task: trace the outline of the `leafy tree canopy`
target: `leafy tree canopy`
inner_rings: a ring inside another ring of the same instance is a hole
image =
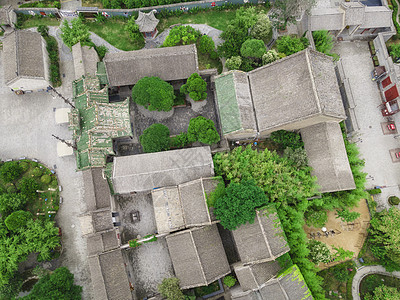
[[[183,300],[186,298],[185,297],[179,286],[179,279],[174,277],[170,278],[167,278],[163,279],[162,283],[158,286],[158,289],[162,296],[168,299],[169,300]]]
[[[61,26],[61,36],[64,43],[70,48],[79,42],[88,42],[90,41],[89,36],[90,38],[89,28],[82,22],[81,18],[76,18],[71,21],[71,27],[66,19]]]
[[[132,98],[135,103],[142,105],[151,111],[157,110],[158,111],[171,111],[175,97],[173,87],[168,83],[164,81],[158,77],[144,77],[138,81],[135,85],[132,90]]]
[[[304,148],[300,148],[293,149],[289,147],[288,147],[284,150],[283,157],[287,158],[292,165],[297,168],[303,168],[308,166],[308,161],[307,154]]]
[[[262,64],[265,65],[273,62],[279,59],[280,58],[277,52],[273,49],[268,51],[262,56]]]
[[[253,223],[256,215],[255,209],[267,204],[268,201],[262,189],[257,186],[254,181],[244,181],[240,183],[232,183],[226,188],[225,193],[222,197],[217,199],[214,208],[215,208],[214,213],[216,217],[220,220],[223,227],[230,230],[234,230],[243,224],[249,223]]]
[[[252,39],[248,39],[242,44],[241,49],[240,51],[242,56],[252,58],[261,58],[266,52],[266,48],[263,41],[262,40]]]
[[[157,152],[167,150],[169,149],[170,139],[170,132],[167,126],[160,124],[154,124],[144,130],[143,134],[139,137],[144,152],[148,153],[153,152]]]
[[[302,148],[304,145],[303,141],[301,140],[301,136],[297,133],[289,131],[281,130],[277,130],[279,131],[272,132],[270,136],[270,139],[274,142],[279,145],[281,149],[283,149],[288,148],[288,147],[293,149]]]
[[[308,247],[310,251],[309,257],[311,261],[312,261],[316,264],[323,262],[324,263],[328,263],[331,261],[332,257],[330,251],[328,247],[325,243],[315,240],[310,240],[308,244]]]
[[[23,171],[22,167],[20,166],[18,162],[14,161],[10,161],[12,162],[5,162],[0,168],[0,175],[1,179],[5,182],[12,182],[19,178],[21,175]]]
[[[335,218],[339,218],[344,222],[352,222],[356,220],[356,219],[360,217],[360,213],[356,212],[351,212],[347,209],[349,208],[345,208],[341,210],[337,210],[337,217]]]
[[[130,37],[132,41],[136,41],[139,40],[144,39],[142,34],[141,34],[139,30],[139,26],[135,23],[135,18],[133,15],[128,21],[124,28],[129,34]]]
[[[304,50],[308,45],[308,41],[306,38],[302,38],[292,37],[288,35],[287,36],[283,36],[278,39],[276,43],[278,52],[284,53],[284,54],[288,56],[297,52]]]
[[[169,34],[166,38],[163,44],[164,47],[169,47],[179,45],[179,44],[186,45],[195,43],[197,40],[201,35],[199,31],[190,26],[176,26],[170,30]]]
[[[200,75],[198,73],[194,73],[187,79],[187,83],[181,86],[181,92],[187,94],[195,101],[203,100],[207,98],[207,94],[206,92],[207,88],[207,84],[206,81],[202,79]]]
[[[251,32],[250,34],[252,38],[261,40],[265,42],[266,43],[270,41],[272,37],[272,27],[271,22],[267,14],[258,14],[257,16],[257,20],[253,27],[252,26]]]
[[[276,27],[285,28],[287,24],[294,23],[296,22],[296,17],[300,16],[304,12],[308,13],[315,4],[317,0],[275,0],[273,6],[272,13],[271,15],[274,21],[273,23]]]
[[[329,54],[333,47],[333,36],[326,30],[322,30],[320,31],[314,31],[312,34],[314,41],[317,52],[318,51],[325,54]]]
[[[220,141],[220,137],[216,129],[213,121],[202,116],[190,119],[188,130],[188,138],[189,142],[193,142],[198,141],[205,144],[214,144]]]
[[[211,37],[210,37],[207,35],[202,35],[199,40],[199,49],[200,53],[206,54],[207,53],[212,53],[214,50],[215,52],[215,46],[214,42]]]
[[[390,45],[389,52],[390,50],[390,55],[395,58],[400,58],[400,44],[394,44]]]
[[[387,285],[382,284],[374,289],[373,293],[365,295],[365,300],[396,300],[400,299],[400,292],[398,288],[386,286]]]
[[[21,193],[22,194],[28,198],[31,199],[35,199],[37,196],[37,192],[36,192],[39,188],[39,186],[36,181],[32,178],[24,178],[19,182],[18,187]]]
[[[229,70],[239,70],[242,63],[242,58],[239,56],[232,56],[232,57],[227,59],[225,65],[228,69]]]
[[[42,300],[49,299],[72,300],[80,300],[82,296],[82,287],[74,284],[74,275],[65,267],[60,267],[50,274],[46,275],[42,278],[34,285],[33,289],[30,294],[26,296],[21,298],[25,300]]]
[[[308,226],[312,226],[318,228],[324,227],[328,219],[326,210],[319,208],[309,208],[305,213],[306,223]]]
[[[14,212],[7,217],[4,222],[8,229],[12,231],[16,231],[25,227],[27,223],[31,218],[32,220],[32,215],[30,212],[26,211],[19,210]]]
[[[5,218],[9,215],[15,211],[20,210],[23,208],[27,201],[27,197],[21,194],[3,194],[1,195],[0,196],[0,212],[3,218]]]

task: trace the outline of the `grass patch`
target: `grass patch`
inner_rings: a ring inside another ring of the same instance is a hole
[[[383,285],[391,287],[394,287],[398,289],[400,288],[400,279],[395,277],[377,274],[367,275],[361,282],[360,285],[360,293],[361,299],[365,299],[366,294],[370,293],[372,294],[375,288],[379,286]]]
[[[205,54],[201,53],[198,51],[198,57],[199,69],[201,70],[210,69],[214,68],[218,70],[218,74],[222,73],[223,66],[219,58],[213,59],[211,58],[209,54]]]
[[[108,42],[112,45],[121,50],[127,51],[143,49],[144,45],[144,39],[137,42],[133,42],[130,38],[128,32],[124,30],[125,25],[127,24],[128,18],[111,18],[100,24],[96,21],[86,22],[86,24],[89,28],[89,30],[95,33]]]
[[[60,22],[54,17],[43,17],[41,16],[39,17],[27,15],[18,14],[18,19],[17,23],[19,28],[21,29],[25,29],[34,27],[38,27],[39,25],[54,26],[60,26]]]

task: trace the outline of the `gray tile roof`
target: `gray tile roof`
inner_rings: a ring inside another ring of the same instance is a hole
[[[256,133],[257,129],[254,113],[248,78],[246,73],[239,71],[233,71],[216,77],[215,78],[215,83],[218,105],[221,121],[222,131],[224,135],[234,132],[244,130]]]
[[[154,15],[154,10],[151,11],[147,13],[143,13],[142,11],[139,11],[139,14],[135,22],[139,27],[139,31],[142,32],[151,32],[155,29],[159,22],[159,21]]]
[[[4,37],[3,42],[3,57],[4,75],[5,83],[9,85],[19,78],[23,77],[32,78],[46,79],[45,77],[44,48],[45,42],[39,33],[30,31],[16,30]]]
[[[218,230],[215,224],[208,226],[182,231],[166,236],[166,240],[176,276],[180,279],[180,284],[181,288],[185,289],[194,287],[207,285],[231,272]]]
[[[213,163],[209,146],[205,146],[161,152],[119,157],[114,157],[113,177],[112,178],[115,193],[127,193],[135,191],[145,191],[159,187],[172,186],[203,177],[210,177],[214,175],[213,167]]]
[[[106,232],[97,233],[95,234],[87,237],[88,255],[89,256],[97,255],[103,252],[109,251],[113,249],[115,249],[119,247],[119,242],[117,238],[117,234],[115,230],[104,231]]]
[[[93,47],[91,48],[87,46],[82,46],[79,42],[72,47],[72,51],[75,73],[75,79],[79,79],[84,75],[95,75],[97,68],[97,62],[99,62],[99,58],[96,51]]]
[[[124,260],[120,249],[118,249],[95,256],[89,257],[89,264],[94,294],[94,298],[97,300],[127,300],[132,299],[132,296],[124,264]]]
[[[320,187],[320,193],[354,189],[355,185],[352,172],[349,163],[345,147],[341,130],[339,124],[335,122],[326,122],[311,126],[301,129],[301,134],[308,159],[308,164],[313,168],[312,175],[316,176]]]
[[[268,206],[267,208],[257,211],[255,220],[252,224],[247,223],[232,231],[233,235],[241,261],[244,264],[260,263],[274,260],[290,250],[285,238],[276,210],[274,206]]]
[[[111,195],[108,183],[103,174],[103,168],[90,168],[82,172],[83,177],[84,189],[84,199],[88,210],[91,211],[105,208],[109,208],[111,204]]]
[[[275,276],[281,269],[277,261],[270,261],[272,262],[267,262],[251,265],[244,265],[240,263],[235,265],[234,266],[234,270],[239,283],[243,291],[260,289],[260,287]]]
[[[114,228],[112,221],[111,211],[108,209],[104,210],[91,212],[92,222],[94,230],[94,232],[99,232],[109,230]]]
[[[14,24],[12,24],[17,22],[17,19],[16,14],[11,6],[12,5],[7,5],[0,8],[0,24],[7,25],[14,27]]]
[[[254,70],[248,73],[257,122],[259,127],[259,131],[270,130],[283,125],[304,120],[311,117],[319,115],[327,115],[335,118],[342,119],[346,118],[333,64],[331,57],[322,54],[308,48],[304,50],[265,66]]]
[[[107,74],[111,86],[123,86],[136,84],[138,80],[144,77],[157,76],[166,81],[186,79],[193,73],[198,72],[197,50],[195,44],[189,45],[172,47],[148,49],[124,52],[111,53],[107,53],[104,59]]]

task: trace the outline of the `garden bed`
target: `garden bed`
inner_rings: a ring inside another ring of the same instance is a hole
[[[44,17],[40,15],[30,16],[32,15],[22,14],[17,14],[17,18],[18,16],[16,27],[19,29],[25,29],[35,27],[37,27],[41,25],[52,26],[60,26],[60,21],[54,16],[48,16]]]

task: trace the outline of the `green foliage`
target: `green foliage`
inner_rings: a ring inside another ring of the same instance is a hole
[[[129,34],[129,38],[130,37],[132,41],[140,41],[144,40],[143,34],[139,32],[139,27],[135,22],[135,18],[133,15],[128,21],[124,28]]]
[[[350,277],[350,273],[349,272],[346,264],[341,264],[334,266],[332,269],[335,279],[339,281],[340,282],[347,282]]]
[[[193,73],[187,80],[186,84],[182,85],[180,89],[181,92],[187,94],[195,101],[203,100],[207,98],[207,94],[206,92],[207,88],[207,84],[205,80],[202,79],[198,73]]]
[[[264,41],[267,44],[272,37],[272,27],[271,22],[267,14],[258,14],[257,17],[257,21],[252,28],[250,34],[252,38]]]
[[[283,157],[288,159],[292,164],[294,166],[297,168],[304,168],[308,166],[308,163],[307,154],[304,148],[298,147],[300,148],[293,149],[289,147],[288,147],[284,150]]]
[[[224,284],[229,287],[233,287],[236,283],[237,282],[236,278],[230,275],[226,276],[223,279]]]
[[[176,26],[170,30],[169,34],[166,38],[163,44],[164,47],[169,47],[179,45],[186,45],[195,43],[197,40],[201,35],[199,31],[190,26]]]
[[[288,36],[282,36],[277,40],[276,44],[278,52],[283,53],[287,56],[303,50],[307,47],[308,43],[307,44],[308,40],[301,39],[296,37],[292,37],[287,35]]]
[[[302,148],[304,145],[299,134],[294,132],[282,130],[277,130],[279,131],[272,132],[270,136],[270,139],[275,143],[279,145],[281,149],[291,148],[292,149]]]
[[[88,42],[89,40],[90,33],[89,32],[89,28],[84,24],[80,18],[76,18],[71,21],[71,27],[66,19],[61,26],[61,36],[64,43],[70,48],[79,42]]]
[[[228,70],[239,70],[242,63],[242,58],[239,56],[232,56],[232,57],[227,59],[225,65]]]
[[[10,161],[12,162],[5,162],[0,168],[0,178],[5,182],[12,182],[14,181],[20,177],[23,171],[22,167],[20,166],[18,162],[14,161]]]
[[[221,198],[225,195],[226,191],[225,183],[223,182],[222,177],[215,189],[208,194],[206,196],[207,204],[208,208],[214,207],[217,200],[217,199]]]
[[[318,51],[325,54],[330,54],[331,51],[333,47],[333,36],[326,30],[322,30],[318,31],[313,31],[312,34],[314,41],[317,52]]]
[[[394,287],[390,287],[383,284],[379,285],[381,286],[376,287],[372,293],[365,295],[365,300],[396,300],[400,299],[400,291],[398,288]]]
[[[255,181],[242,181],[240,184],[232,183],[226,188],[225,193],[222,197],[216,199],[214,213],[217,219],[221,220],[220,224],[225,228],[229,230],[234,230],[243,224],[249,223],[253,224],[256,214],[256,208],[266,205],[268,201],[262,189],[255,185]]]
[[[65,267],[60,267],[50,274],[46,275],[37,282],[34,286],[30,294],[20,299],[31,300],[59,299],[62,300],[80,300],[82,296],[82,287],[74,284],[74,275]]]
[[[332,257],[330,251],[328,247],[325,243],[315,240],[310,240],[308,243],[308,248],[310,251],[309,256],[310,260],[316,264],[323,262],[324,263],[328,263],[331,261]]]
[[[7,227],[10,231],[16,231],[21,229],[24,228],[29,220],[32,219],[32,215],[30,212],[26,211],[19,210],[14,212],[7,217],[4,222]]]
[[[396,205],[398,205],[400,203],[400,199],[398,197],[394,196],[390,196],[388,199],[389,204],[393,206]]]
[[[36,177],[41,177],[41,176],[43,173],[43,169],[38,167],[36,167],[32,172],[32,174]]]
[[[48,35],[48,33],[49,29],[47,25],[39,25],[37,28],[38,32],[43,36]]]
[[[12,183],[8,183],[10,184],[7,184],[6,188],[6,192],[9,194],[12,194],[17,192],[17,190],[15,186],[15,185],[12,184]]]
[[[169,150],[170,140],[170,132],[167,126],[158,123],[150,126],[144,130],[142,135],[139,138],[140,142],[145,153],[156,152],[162,151]]]
[[[388,211],[386,210],[376,214],[371,220],[371,225],[369,229],[369,238],[370,248],[375,257],[379,258],[381,262],[386,268],[389,271],[400,270],[400,234],[398,229],[398,225],[400,221],[400,210],[395,207],[391,207]]]
[[[188,130],[188,134],[187,132],[189,142],[193,142],[198,141],[205,144],[214,144],[220,141],[220,137],[216,129],[213,121],[202,116],[190,119]]]
[[[356,212],[350,212],[347,208],[343,208],[345,209],[335,211],[337,212],[337,217],[335,218],[339,218],[344,222],[352,222],[356,220],[356,219],[360,217],[360,213]]]
[[[35,199],[37,196],[37,192],[36,192],[39,188],[39,186],[36,181],[32,178],[24,178],[19,182],[19,186],[18,187],[21,193],[21,194],[25,195],[28,199]]]
[[[40,180],[41,180],[41,182],[45,184],[49,184],[51,181],[51,176],[46,174],[42,176]]]
[[[3,219],[15,211],[19,210],[23,208],[27,201],[27,199],[24,195],[20,194],[4,194],[0,195],[0,214],[2,215]]]
[[[273,20],[274,26],[282,29],[286,28],[286,24],[296,23],[296,17],[300,15],[304,11],[309,12],[311,8],[316,4],[316,0],[275,0],[273,3],[273,10],[271,16]]]
[[[102,61],[104,57],[108,51],[108,48],[106,46],[102,45],[98,46],[96,46],[94,47],[98,55],[100,60]]]
[[[24,161],[23,161],[19,163],[21,168],[22,168],[22,171],[25,172],[29,169],[29,163],[28,163]]]
[[[50,62],[50,82],[51,80],[53,86],[56,87],[61,85],[61,81],[59,67],[59,63],[58,44],[55,38],[47,34],[49,30],[48,26],[44,25],[39,25],[38,27],[38,31],[46,41],[46,49],[48,53]]]
[[[378,188],[373,188],[375,189],[368,190],[368,192],[370,195],[374,195],[382,193],[382,190]]]
[[[132,98],[135,103],[142,105],[146,108],[151,111],[157,110],[158,111],[171,111],[175,97],[173,87],[168,83],[164,81],[158,77],[144,77],[138,81],[135,85],[132,90]]]
[[[262,64],[265,65],[273,62],[279,59],[281,59],[280,58],[277,52],[273,49],[268,51],[262,56]]]
[[[127,243],[129,243],[129,247],[134,248],[138,247],[143,244],[137,241],[139,240],[135,239],[132,239],[134,240],[131,240]]]
[[[180,133],[180,134],[170,138],[170,147],[173,148],[180,148],[184,147],[189,144],[189,142],[188,138],[187,133],[183,132],[184,133]]]
[[[333,255],[333,259],[336,261],[341,261],[343,260],[352,258],[354,254],[355,253],[349,250],[346,250],[341,247],[337,248],[338,247],[334,247],[332,248],[336,251]]]
[[[314,226],[312,227],[319,228],[324,227],[328,219],[327,212],[326,210],[319,208],[315,209],[311,208],[308,208],[304,215],[306,220],[306,224],[309,226]]]
[[[179,284],[179,279],[174,277],[170,278],[167,278],[163,279],[162,283],[158,286],[158,290],[161,294],[164,297],[168,299],[166,300],[183,300],[185,299],[184,295],[180,289]]]
[[[392,4],[393,8],[392,19],[394,24],[396,28],[397,34],[400,34],[400,26],[398,22],[397,23],[398,7],[398,3],[395,1],[393,1]]]
[[[262,40],[252,39],[248,39],[242,44],[240,52],[243,57],[256,58],[260,59],[266,52],[266,48],[263,41]]]
[[[215,49],[215,45],[213,40],[212,39],[212,38],[207,35],[202,35],[199,40],[199,49],[200,53],[206,54],[207,53],[209,54],[214,53]]]

